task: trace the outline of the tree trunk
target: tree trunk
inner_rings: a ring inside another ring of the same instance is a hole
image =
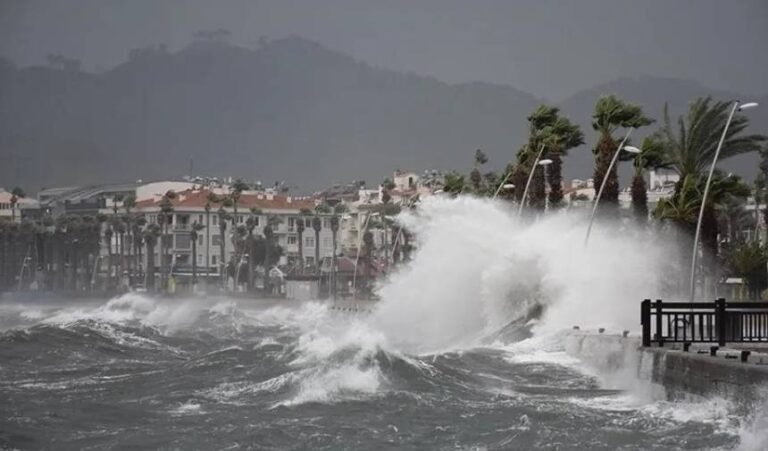
[[[542,211],[546,209],[546,184],[544,168],[540,166],[534,168],[534,173],[528,195],[528,202],[527,204],[530,209]]]
[[[648,204],[647,191],[645,179],[642,173],[636,173],[632,181],[631,187],[632,207],[634,215],[639,225],[646,225],[648,220]]]
[[[336,299],[337,291],[337,257],[336,253],[337,237],[337,231],[332,229],[332,244],[333,248],[332,253],[332,263],[330,275],[331,275],[331,292],[334,300]]]
[[[563,194],[562,181],[562,162],[561,153],[558,151],[551,151],[549,157],[552,161],[552,163],[546,167],[548,174],[548,182],[550,189],[548,197],[549,201],[549,208],[553,209],[562,207]]]
[[[596,148],[596,163],[593,180],[596,195],[599,190],[604,178],[608,179],[599,204],[599,211],[616,216],[618,208],[619,186],[616,165],[608,174],[608,169],[616,151],[617,144],[609,134],[602,134]]]
[[[303,230],[300,230],[298,234],[298,242],[299,262],[300,274],[303,274],[304,269],[304,265],[303,242]],[[303,218],[299,220],[304,220]]]
[[[316,230],[315,233],[315,260],[316,274],[318,274],[319,276],[320,270],[320,241],[319,243],[320,232]]]
[[[192,241],[192,283],[193,291],[197,281],[197,239],[196,235]]]

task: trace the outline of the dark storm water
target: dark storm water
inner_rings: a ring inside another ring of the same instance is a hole
[[[709,403],[679,404],[660,402],[634,406],[623,392],[604,389],[559,349],[536,350],[529,347],[499,346],[416,357],[384,350],[358,331],[345,339],[323,337],[318,324],[341,330],[360,319],[330,312],[322,307],[243,307],[242,303],[194,304],[158,311],[160,301],[145,300],[117,305],[53,308],[15,305],[1,310],[3,331],[0,340],[0,449],[565,449],[673,449],[732,448],[739,445],[738,421]]]

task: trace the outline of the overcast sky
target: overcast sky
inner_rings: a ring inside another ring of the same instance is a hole
[[[482,81],[508,84],[554,101],[582,89],[623,76],[651,75],[695,79],[706,85],[749,94],[768,93],[768,1],[668,0],[657,1],[615,0],[544,1],[470,0],[250,0],[0,0],[0,54],[20,65],[40,64],[50,52],[82,59],[87,69],[105,69],[125,60],[128,49],[161,42],[174,49],[185,46],[195,30],[224,28],[233,32],[233,42],[253,47],[262,35],[273,39],[297,33],[376,65],[431,76],[449,82]]]

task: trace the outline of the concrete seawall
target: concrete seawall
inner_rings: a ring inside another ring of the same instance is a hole
[[[573,333],[566,340],[566,350],[568,354],[583,361],[596,370],[612,388],[633,390],[632,385],[645,383],[646,389],[652,391],[655,397],[661,396],[671,399],[718,396],[726,398],[746,407],[758,398],[762,398],[762,390],[768,386],[768,354],[753,352],[747,363],[739,360],[740,349],[732,348],[719,349],[717,356],[710,356],[708,344],[692,346],[688,352],[683,352],[682,347],[643,348],[639,338],[587,333]]]

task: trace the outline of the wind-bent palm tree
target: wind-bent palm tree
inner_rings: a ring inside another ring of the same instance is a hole
[[[732,102],[713,102],[710,97],[698,99],[692,103],[686,117],[679,116],[676,124],[672,124],[666,104],[664,110],[664,123],[661,130],[665,155],[664,159],[669,162],[670,168],[679,174],[681,182],[688,175],[699,177],[703,175],[712,163],[719,141],[728,118]],[[721,150],[718,161],[742,154],[759,151],[767,137],[757,134],[744,134],[750,122],[745,116],[737,114],[733,118]]]
[[[131,210],[136,207],[136,198],[134,194],[130,194],[123,199],[123,207],[125,210],[125,214],[123,218],[126,230],[126,236],[128,237],[127,256],[127,264],[129,283],[131,283],[133,279],[133,272],[136,265],[135,258],[135,246],[134,242],[137,238],[134,232],[134,223],[136,218],[131,214]]]
[[[562,186],[562,156],[567,155],[567,151],[584,143],[584,137],[579,127],[566,118],[560,116],[559,108],[545,105],[541,105],[527,118],[529,122],[529,140],[527,145],[520,151],[526,155],[518,155],[518,166],[521,170],[517,177],[521,186],[520,195],[530,171],[536,154],[542,145],[546,145],[546,157],[553,162],[546,169],[549,178],[549,204],[553,209],[561,206],[563,197]],[[538,208],[544,208],[545,183],[544,170],[539,168],[535,168],[534,179],[532,180],[531,205]]]
[[[598,141],[594,150],[596,160],[593,181],[595,187],[601,186],[604,178],[608,178],[600,203],[600,207],[618,209],[619,186],[616,165],[608,174],[608,169],[616,151],[618,144],[613,134],[618,128],[637,128],[652,124],[653,120],[644,115],[641,107],[621,100],[611,95],[602,97],[598,100],[593,114],[592,128],[599,133]]]

